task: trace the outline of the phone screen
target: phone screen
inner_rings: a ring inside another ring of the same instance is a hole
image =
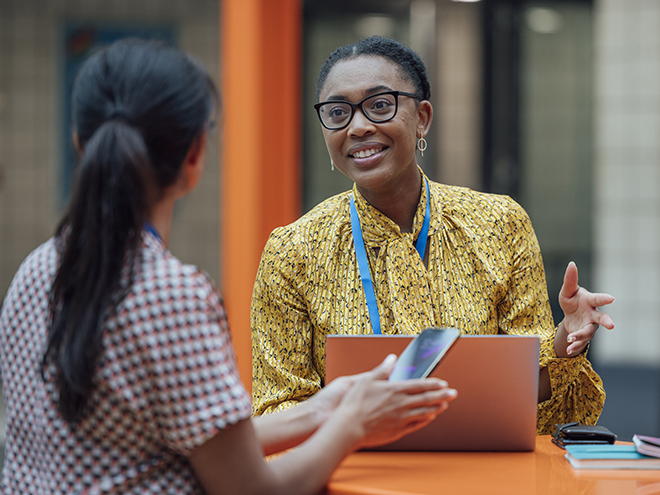
[[[452,328],[430,328],[424,330],[414,338],[399,357],[389,378],[390,381],[411,379],[418,378],[424,378],[428,376],[442,359],[451,346],[460,337],[460,331]]]

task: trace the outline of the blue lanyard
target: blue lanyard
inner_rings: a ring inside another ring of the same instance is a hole
[[[369,267],[359,216],[355,205],[354,196],[351,194],[350,205],[351,221],[352,231],[359,269],[367,303],[370,319],[372,325],[373,333],[378,335],[382,334],[379,313],[374,289]],[[425,180],[426,191],[427,195],[427,202],[423,225],[416,242],[415,247],[422,260],[424,260],[428,238],[428,234],[430,222],[430,197],[428,180]]]
[[[144,229],[146,230],[152,234],[156,237],[162,242],[162,239],[159,234],[155,228],[150,222],[146,221],[145,221],[143,225]]]

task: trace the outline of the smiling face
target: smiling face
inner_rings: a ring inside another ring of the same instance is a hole
[[[415,152],[417,137],[426,135],[432,119],[432,107],[428,101],[419,101],[411,97],[399,95],[398,110],[393,120],[381,123],[375,123],[366,118],[361,110],[356,110],[350,123],[346,128],[338,130],[323,129],[324,138],[331,158],[338,169],[356,183],[360,191],[366,197],[376,194],[390,194],[398,189],[419,181]],[[341,100],[357,103],[371,95],[385,91],[401,91],[416,94],[417,89],[396,64],[380,56],[360,56],[356,58],[339,61],[330,71],[320,93],[320,101]]]

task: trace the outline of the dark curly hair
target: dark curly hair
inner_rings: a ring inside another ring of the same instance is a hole
[[[431,96],[430,88],[426,68],[420,57],[412,50],[396,40],[379,36],[373,36],[351,44],[340,47],[330,54],[321,68],[317,81],[316,92],[318,97],[330,71],[340,61],[354,59],[360,56],[376,56],[385,58],[398,66],[402,75],[413,82],[416,88],[416,94],[423,100],[429,100]]]

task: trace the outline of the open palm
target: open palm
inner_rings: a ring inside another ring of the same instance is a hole
[[[584,350],[589,342],[595,335],[597,330],[600,325],[608,329],[614,329],[613,319],[606,313],[601,312],[598,308],[613,303],[614,299],[613,295],[602,293],[592,293],[578,285],[578,272],[576,264],[571,261],[567,266],[562,287],[559,294],[559,302],[565,316],[560,326],[555,343],[555,347],[559,357],[575,356]]]

